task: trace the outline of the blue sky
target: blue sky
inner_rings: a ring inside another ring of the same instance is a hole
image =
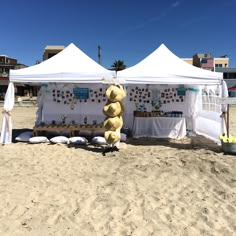
[[[94,60],[98,62],[98,45],[102,46],[101,57],[101,64],[108,69],[115,60],[123,60],[128,67],[134,65],[151,53],[163,43],[175,54],[182,58],[189,58],[196,53],[212,53],[215,58],[227,54],[230,59],[230,67],[236,67],[236,18],[235,14],[236,0],[166,0],[138,0],[134,1],[128,0],[113,1],[109,0],[42,0],[38,1],[32,0],[0,1],[1,13],[1,24],[0,53],[18,59],[18,62],[31,66],[38,60],[42,60],[43,51],[46,45],[62,45],[67,46],[72,42]]]

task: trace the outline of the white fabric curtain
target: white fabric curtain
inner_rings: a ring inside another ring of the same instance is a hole
[[[198,88],[190,88],[186,90],[186,99],[185,97],[187,109],[186,110],[186,115],[188,119],[188,128],[191,128],[192,131],[195,131],[196,127],[195,120],[196,122],[196,117],[199,110],[199,107],[197,102],[199,98],[200,94],[200,89]]]
[[[223,81],[222,86],[222,98],[227,97],[229,96],[228,91],[227,85],[225,81]],[[227,110],[227,105],[222,105],[222,112],[226,112]]]
[[[38,92],[37,99],[38,109],[36,113],[36,120],[35,124],[37,125],[41,124],[39,123],[42,122],[42,115],[44,100],[44,92],[46,91],[43,91],[43,87],[42,86]]]
[[[205,88],[207,96],[206,95],[205,104],[205,108],[203,103],[202,105],[203,105],[202,109],[198,112],[196,119],[196,132],[197,134],[202,135],[210,139],[219,144],[220,144],[220,140],[219,138],[222,133],[225,133],[225,123],[223,118],[222,113],[223,112],[227,111],[227,105],[222,105],[221,106],[220,101],[222,97],[227,97],[228,95],[228,91],[226,83],[223,80],[221,86],[208,86]],[[210,93],[213,93],[211,92],[215,92],[215,94],[219,94],[218,98],[220,98],[217,100],[213,100],[214,96],[212,97]],[[200,103],[204,102],[204,100],[201,100],[202,96],[201,96],[199,100]]]
[[[4,144],[8,144],[12,143],[12,127],[11,112],[12,108],[13,110],[15,100],[14,89],[14,84],[11,82],[10,82],[5,96],[4,105],[3,116],[2,127],[1,132],[0,143]]]

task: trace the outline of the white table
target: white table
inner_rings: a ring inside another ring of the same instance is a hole
[[[134,117],[133,133],[133,137],[137,138],[140,137],[147,137],[168,138],[179,138],[177,139],[183,138],[186,134],[186,125],[185,118],[183,117]]]

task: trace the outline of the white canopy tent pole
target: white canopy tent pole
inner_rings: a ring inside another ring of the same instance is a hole
[[[12,143],[12,127],[11,112],[12,108],[13,110],[15,100],[14,89],[14,84],[11,82],[10,82],[5,96],[4,105],[3,116],[2,127],[1,132],[0,143],[4,144],[8,144]]]

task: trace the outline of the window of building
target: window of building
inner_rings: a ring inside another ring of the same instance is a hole
[[[228,76],[229,74],[228,78],[231,79],[236,79],[236,73],[229,73]]]
[[[48,53],[48,59],[56,55],[58,53]]]
[[[220,68],[224,67],[223,66],[222,64],[215,64],[215,67]]]
[[[202,58],[201,61],[202,65],[203,64],[207,63],[208,60],[206,58]]]

